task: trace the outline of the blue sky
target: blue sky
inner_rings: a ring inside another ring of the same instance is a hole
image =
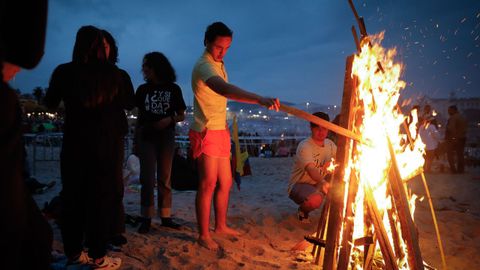
[[[356,51],[350,28],[356,23],[347,0],[246,0],[240,1],[202,0],[151,1],[95,0],[50,0],[45,55],[36,69],[21,71],[10,84],[26,93],[38,86],[47,88],[50,75],[56,66],[70,60],[76,32],[83,25],[93,25],[110,31],[116,39],[119,47],[119,66],[130,74],[135,88],[143,82],[140,70],[143,55],[150,51],[162,51],[171,61],[177,72],[178,80],[188,104],[192,103],[190,76],[193,65],[203,51],[203,36],[206,26],[215,21],[224,21],[234,32],[233,44],[225,59],[230,82],[257,93],[293,102],[313,102],[321,104],[340,104],[343,86],[343,75],[346,57]],[[384,47],[397,47],[399,61],[403,62],[405,69],[402,78],[408,83],[403,95],[415,97],[426,95],[433,97],[448,97],[451,92],[458,97],[480,97],[480,1],[473,0],[405,1],[383,0],[354,1],[359,14],[365,18],[367,29],[370,34],[385,31]]]

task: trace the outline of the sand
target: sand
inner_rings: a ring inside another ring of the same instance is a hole
[[[320,213],[313,211],[310,224],[300,223],[296,217],[297,206],[288,198],[286,193],[290,171],[293,162],[293,158],[250,158],[253,175],[242,178],[241,192],[232,187],[228,220],[229,224],[243,234],[238,237],[224,237],[213,235],[223,248],[215,253],[196,244],[197,231],[194,206],[195,192],[187,191],[173,191],[173,211],[175,220],[183,225],[183,230],[175,230],[161,227],[159,219],[153,219],[153,228],[150,233],[143,235],[136,232],[136,228],[126,224],[128,244],[124,246],[120,252],[111,252],[111,255],[120,257],[123,261],[122,269],[318,269],[311,263],[310,248],[305,252],[294,252],[290,249],[306,235],[314,232]],[[435,208],[449,269],[480,269],[480,256],[476,254],[480,249],[480,203],[478,197],[480,193],[480,171],[468,167],[469,174],[456,175],[435,173],[426,175]],[[415,221],[418,227],[423,260],[435,268],[441,269],[441,260],[428,202],[426,198],[416,204]],[[37,165],[37,178],[42,182],[54,179],[60,182],[57,162],[44,162]],[[124,201],[127,215],[139,215],[139,192],[127,192]],[[60,184],[45,194],[34,196],[40,207],[60,191]],[[409,181],[413,191],[421,197],[426,193],[420,178]],[[63,252],[60,234],[57,226],[51,221],[55,234],[54,249]]]

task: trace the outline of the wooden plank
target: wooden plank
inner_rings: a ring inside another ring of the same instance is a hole
[[[361,141],[361,142],[366,144],[368,143],[361,140],[361,136],[341,126],[337,125],[304,111],[281,103],[280,107],[280,111],[282,111],[308,121],[314,123],[327,129],[338,134],[357,141]]]
[[[350,141],[345,138],[347,137],[340,136],[337,141],[337,149],[336,162],[340,165],[336,168],[331,188],[327,196],[330,201],[331,206],[330,208],[326,242],[325,255],[323,263],[323,269],[335,270],[337,265],[338,243],[341,227],[343,226],[342,217],[344,207],[343,203],[345,188],[344,178],[345,168],[349,160],[350,150]],[[355,96],[354,94],[356,82],[351,76],[352,65],[354,57],[353,55],[346,58],[346,66],[344,78],[344,86],[341,111],[339,125],[348,130],[352,130],[353,122]]]
[[[387,210],[388,217],[390,226],[391,227],[393,243],[396,256],[399,259],[403,259],[405,256],[403,249],[401,248],[400,241],[400,235],[398,230],[397,223],[394,219],[393,214],[397,212],[393,196],[392,194],[390,181],[388,181],[387,186],[387,191],[390,196],[391,204],[391,208]],[[392,170],[394,169],[391,168],[389,173],[389,177],[392,177]],[[398,214],[397,217],[398,219]]]
[[[395,153],[389,137],[388,140],[388,146],[391,158],[393,173],[393,177],[389,177],[393,197],[397,211],[397,214],[401,225],[402,237],[407,245],[408,255],[408,262],[411,269],[424,269],[422,256],[419,245],[417,230],[412,218],[406,193],[397,163]]]
[[[343,230],[342,240],[339,258],[338,267],[339,270],[346,270],[348,269],[352,247],[352,240],[354,225],[354,220],[353,205],[355,201],[358,189],[359,182],[357,178],[354,170],[352,170],[350,175],[349,188],[347,200],[345,207],[344,225]]]
[[[399,269],[395,261],[395,256],[391,245],[388,238],[388,235],[383,224],[383,215],[379,211],[374,197],[370,187],[368,186],[364,186],[365,193],[365,197],[370,215],[372,219],[375,231],[378,241],[383,257],[386,269]]]

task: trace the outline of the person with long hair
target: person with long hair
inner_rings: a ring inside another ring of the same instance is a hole
[[[115,176],[116,181],[113,189],[116,193],[117,198],[116,200],[117,206],[111,211],[117,211],[113,213],[113,219],[111,233],[110,243],[115,246],[121,246],[127,243],[127,239],[123,235],[125,232],[125,215],[123,201],[124,191],[123,174],[124,144],[119,144],[118,155],[112,158],[116,158],[116,166],[120,167],[120,169],[116,168],[114,171],[121,174],[116,174]],[[135,105],[133,84],[129,75],[125,70],[118,68],[121,76],[121,82],[122,86],[119,93],[119,98],[125,106],[124,109],[131,110],[133,109]],[[108,31],[103,29],[102,33],[104,37],[104,43],[107,60],[112,64],[116,65],[118,61],[118,48],[115,39]],[[118,125],[122,127],[122,133],[124,137],[128,132],[128,123],[125,112],[118,110],[119,116],[114,118],[121,121]]]
[[[150,230],[152,218],[155,214],[154,187],[156,179],[158,194],[157,198],[158,212],[162,226],[178,229],[180,225],[174,222],[171,217],[172,196],[171,183],[171,173],[175,142],[175,127],[176,123],[184,120],[186,107],[182,94],[181,88],[176,83],[176,74],[174,69],[167,58],[161,52],[151,52],[144,55],[142,69],[146,83],[139,86],[135,94],[138,111],[138,116],[136,136],[140,166],[141,198],[141,224],[138,230],[139,233],[146,233]]]
[[[121,167],[115,157],[121,156],[121,147],[126,128],[123,124],[121,116],[126,105],[119,95],[124,92],[120,70],[107,60],[102,31],[94,26],[82,26],[77,33],[71,62],[59,65],[53,72],[44,101],[49,109],[56,109],[62,100],[65,107],[65,119],[63,141],[61,152],[61,172],[62,188],[60,195],[62,202],[62,211],[59,222],[65,253],[68,258],[68,266],[88,265],[95,269],[119,269],[122,259],[107,256],[107,243],[110,237],[116,211],[111,210],[118,206],[118,190],[114,190],[117,176],[121,174]],[[88,254],[83,250],[88,244]]]

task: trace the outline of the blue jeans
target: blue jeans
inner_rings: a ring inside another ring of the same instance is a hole
[[[140,163],[141,202],[141,215],[144,217],[151,218],[155,215],[154,192],[155,180],[157,185],[157,196],[158,214],[160,217],[167,218],[171,216],[172,197],[171,180],[171,170],[175,144],[174,137],[170,138],[166,138],[158,142],[153,142],[142,140],[143,139],[138,140],[138,152]]]

